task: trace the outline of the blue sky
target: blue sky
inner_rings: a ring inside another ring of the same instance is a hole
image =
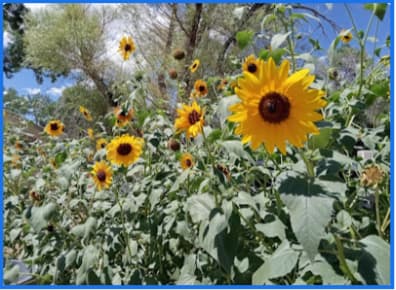
[[[62,89],[73,84],[74,80],[70,78],[59,78],[56,82],[52,83],[49,79],[45,79],[43,84],[39,85],[36,81],[32,71],[24,69],[14,75],[12,79],[7,79],[3,73],[3,89],[14,87],[20,94],[24,94],[38,92],[44,93],[50,95],[53,99],[57,99],[61,95]],[[343,3],[334,3],[332,9],[328,9],[324,3],[302,3],[316,9],[338,24],[342,28],[348,29],[353,27],[346,11]],[[371,12],[363,9],[363,4],[357,4],[349,3],[350,10],[352,11],[357,28],[365,31]],[[322,21],[326,31],[325,36],[320,29],[314,30],[312,37],[318,39],[321,45],[324,49],[322,53],[324,56],[328,47],[338,33],[333,30],[328,24]],[[383,45],[387,36],[390,34],[390,11],[389,7],[383,21],[379,23],[378,32],[378,38],[377,47]],[[369,37],[374,35],[377,22],[376,18],[370,30]],[[373,43],[368,41],[366,49],[370,55],[373,51]],[[356,39],[349,44],[357,47]],[[389,54],[389,49],[384,49],[382,53]],[[311,28],[317,25],[311,26]]]

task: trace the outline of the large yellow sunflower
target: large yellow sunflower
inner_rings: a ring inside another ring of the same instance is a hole
[[[261,63],[263,63],[263,60],[259,59],[255,59],[257,58],[253,55],[249,55],[245,60],[242,66],[243,73],[244,72],[249,72],[253,74],[257,77],[259,77],[260,72],[260,68],[262,67]]]
[[[271,57],[267,62],[260,62],[260,67],[258,68],[261,72],[257,78],[254,74],[245,71],[242,78],[238,79],[238,87],[235,88],[235,92],[242,101],[229,107],[229,110],[234,114],[228,117],[229,121],[239,123],[234,133],[243,135],[242,142],[245,143],[250,142],[253,149],[257,149],[263,142],[268,152],[273,153],[275,146],[284,154],[286,154],[286,141],[297,147],[302,147],[307,138],[308,133],[317,134],[318,130],[313,122],[322,120],[322,115],[317,111],[326,105],[326,101],[322,99],[324,92],[320,90],[307,88],[314,80],[314,76],[309,74],[309,69],[303,69],[289,76],[289,69],[290,65],[288,61],[284,60],[278,69]]]
[[[106,139],[102,138],[101,138],[97,140],[96,145],[96,150],[98,151],[102,149],[106,148],[107,143]]]
[[[64,132],[64,125],[61,121],[57,120],[52,120],[48,122],[44,129],[44,130],[47,134],[51,136],[56,137],[60,135]]]
[[[191,107],[183,104],[181,108],[177,110],[178,116],[175,121],[175,125],[174,125],[177,134],[183,131],[186,132],[186,137],[188,138],[197,136],[202,130],[204,123],[204,112],[198,104],[194,101]]]
[[[117,165],[122,165],[126,167],[132,164],[138,159],[142,152],[142,148],[144,144],[144,140],[141,138],[135,137],[126,134],[115,138],[106,146],[107,152],[107,159],[113,163]]]
[[[107,165],[105,161],[99,161],[101,162],[96,162],[93,167],[91,174],[97,188],[100,192],[103,188],[109,188],[112,182],[112,172],[111,168]]]
[[[200,63],[199,59],[195,59],[189,68],[192,73],[194,73],[198,68],[200,64]]]
[[[192,155],[188,153],[183,153],[180,159],[180,164],[183,169],[184,170],[188,169],[194,166],[194,160]]]
[[[128,60],[130,56],[130,54],[134,52],[135,50],[135,45],[133,39],[129,36],[123,36],[119,44],[119,48],[118,50],[123,58],[124,61]]]
[[[80,105],[79,110],[84,117],[87,121],[92,121],[92,117],[90,112],[89,111],[89,110],[82,106],[81,107]]]
[[[195,82],[194,87],[196,94],[196,95],[201,96],[199,97],[206,96],[208,94],[208,90],[206,82],[203,80],[200,79]]]
[[[346,44],[350,42],[351,41],[353,37],[351,32],[348,30],[342,30],[339,35],[342,42]]]

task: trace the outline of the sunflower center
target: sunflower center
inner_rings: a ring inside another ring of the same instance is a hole
[[[193,110],[189,115],[188,119],[191,125],[193,125],[199,121],[200,119],[200,114],[195,110]]]
[[[252,63],[249,63],[247,68],[250,73],[255,73],[257,71],[257,67],[256,64]]]
[[[99,181],[104,182],[106,179],[106,174],[104,170],[99,170],[101,171],[98,171],[96,175]]]
[[[205,86],[201,85],[199,87],[199,91],[202,92],[205,90]]]
[[[263,96],[259,104],[259,112],[262,118],[266,121],[270,123],[279,123],[283,121],[288,118],[290,111],[290,103],[287,97],[279,93],[275,92],[271,92]]]
[[[107,144],[103,143],[101,144],[101,148],[105,148],[105,145]]]
[[[126,117],[128,113],[124,111],[122,111],[118,114],[121,115],[119,116]]]
[[[118,146],[117,151],[120,155],[128,155],[132,150],[132,146],[130,144],[126,143],[123,143]]]
[[[194,63],[192,67],[192,69],[195,69],[197,65],[197,63]]]
[[[125,48],[126,53],[127,52],[132,50],[132,46],[130,44],[126,44],[124,50]]]
[[[186,162],[187,167],[191,167],[192,163],[190,159],[188,159],[184,162]]]
[[[51,130],[55,131],[59,129],[57,128],[59,128],[57,123],[51,123],[50,126]]]

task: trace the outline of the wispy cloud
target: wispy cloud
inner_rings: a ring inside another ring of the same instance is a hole
[[[65,89],[69,87],[71,85],[63,85],[65,86],[57,87],[53,87],[47,90],[46,93],[54,97],[60,97]]]
[[[29,95],[33,95],[38,94],[41,92],[40,88],[24,88],[24,89]]]

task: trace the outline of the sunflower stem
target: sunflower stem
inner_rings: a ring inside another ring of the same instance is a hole
[[[299,153],[306,166],[307,172],[309,177],[315,177],[315,175],[313,165],[307,157],[302,150],[298,150]]]
[[[381,238],[383,238],[383,235],[381,229],[381,220],[380,216],[379,199],[379,192],[378,187],[375,191],[375,203],[376,221],[376,226],[378,233]]]
[[[340,265],[340,268],[345,275],[351,280],[351,282],[355,284],[359,282],[354,276],[350,269],[349,268],[346,262],[343,246],[338,236],[334,234],[333,235],[333,236],[335,240],[337,251],[337,257],[339,261]]]
[[[120,208],[121,221],[123,228],[124,234],[126,239],[126,243],[129,255],[130,258],[131,256],[131,251],[129,243],[129,235],[125,225],[124,213],[123,209],[122,204],[119,198],[119,193],[117,189],[115,192],[115,197],[118,204]]]

